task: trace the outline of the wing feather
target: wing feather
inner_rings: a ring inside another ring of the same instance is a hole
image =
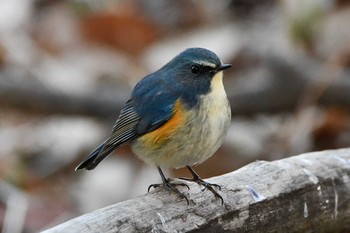
[[[167,80],[171,80],[161,74],[156,72],[146,77],[139,82],[134,89],[130,99],[121,111],[120,115],[113,128],[111,137],[104,142],[92,152],[87,157],[76,169],[77,170],[84,168],[90,170],[94,168],[117,147],[121,144],[132,140],[138,137],[157,129],[166,123],[174,114],[174,104],[180,96],[182,87],[166,81]]]
[[[94,169],[102,160],[106,157],[117,147],[121,144],[131,140],[137,137],[136,128],[140,120],[139,116],[135,110],[132,101],[133,100],[129,100],[121,111],[120,115],[113,128],[111,137],[104,142],[86,157],[86,158],[75,170],[79,170],[84,168],[88,170]]]

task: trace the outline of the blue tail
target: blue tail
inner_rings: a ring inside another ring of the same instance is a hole
[[[94,169],[99,163],[106,155],[101,159],[98,159],[101,152],[102,151],[105,144],[106,143],[103,143],[100,145],[93,151],[77,166],[75,170],[79,170],[83,169],[90,170]]]

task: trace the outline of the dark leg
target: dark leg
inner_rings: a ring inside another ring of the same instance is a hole
[[[165,178],[164,174],[159,166],[157,166],[157,168],[158,170],[162,180],[162,184],[151,184],[148,188],[148,193],[152,187],[154,188],[163,187],[170,192],[172,191],[174,192],[180,197],[186,200],[186,201],[189,206],[189,201],[187,197],[176,188],[176,186],[184,186],[188,188],[189,191],[189,186],[186,184],[185,183],[173,182],[172,183],[170,179]]]
[[[224,202],[224,201],[222,197],[214,188],[219,188],[217,189],[221,190],[221,188],[219,185],[215,184],[209,183],[201,179],[197,173],[189,166],[187,166],[187,167],[193,176],[193,178],[179,178],[181,179],[189,181],[191,181],[195,182],[200,185],[204,186],[203,192],[206,189],[210,190],[214,195],[216,197],[220,199],[222,206]]]

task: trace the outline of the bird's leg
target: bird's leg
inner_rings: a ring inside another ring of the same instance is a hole
[[[204,186],[204,189],[201,191],[203,191],[206,189],[210,190],[214,195],[216,197],[220,199],[223,206],[224,201],[222,197],[214,188],[218,188],[220,191],[221,189],[220,185],[216,184],[213,184],[205,181],[201,179],[197,173],[189,166],[187,166],[187,167],[193,176],[193,178],[178,178],[180,179],[188,181],[192,181],[195,182],[200,185]]]
[[[188,185],[184,183],[174,182],[169,178],[167,179],[159,166],[157,166],[157,168],[161,177],[162,181],[162,184],[151,184],[148,188],[148,193],[152,187],[154,188],[163,187],[170,192],[172,191],[174,192],[180,197],[186,200],[186,201],[189,206],[189,201],[187,197],[175,187],[178,186],[183,186],[188,188],[189,191],[189,187]]]

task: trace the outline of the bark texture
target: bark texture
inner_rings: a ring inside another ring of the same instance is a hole
[[[236,232],[330,232],[350,232],[350,149],[340,149],[304,154],[272,162],[258,161],[248,165],[236,171],[207,180],[222,186],[220,193],[225,201],[224,206],[207,190],[203,191],[194,183],[189,183],[190,191],[185,188],[181,189],[190,199],[189,205],[174,194],[169,195],[165,190],[157,190],[130,200],[112,205],[81,216],[54,227],[45,231],[46,233],[63,232],[81,232],[85,233],[98,232]]]

